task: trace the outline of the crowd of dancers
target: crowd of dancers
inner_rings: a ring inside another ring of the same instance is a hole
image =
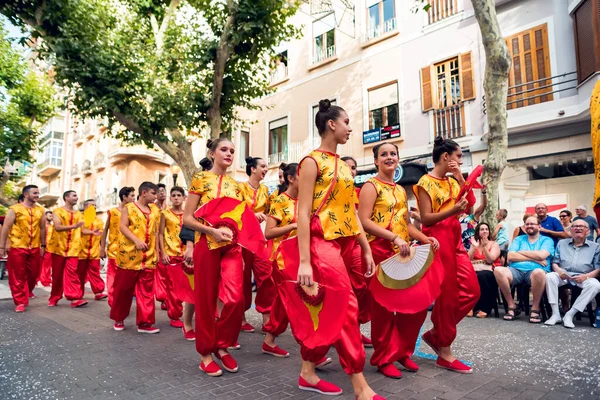
[[[74,208],[79,200],[74,190],[63,194],[65,205],[48,214],[37,202],[40,192],[34,185],[23,188],[23,201],[9,209],[0,237],[0,258],[8,253],[9,281],[17,313],[25,311],[38,280],[52,285],[48,307],[55,307],[64,295],[72,307],[85,306],[84,285],[88,280],[97,300],[107,298],[115,331],[126,330],[125,322],[135,295],[137,331],[141,333],[159,333],[155,323],[155,298],[167,312],[172,326],[181,328],[186,340],[194,340],[200,357],[200,370],[212,377],[237,372],[239,367],[230,350],[239,348],[238,334],[255,330],[244,317],[252,302],[252,275],[258,287],[254,307],[262,314],[265,337],[261,352],[278,357],[289,357],[289,353],[274,343],[290,324],[300,348],[302,364],[298,380],[298,388],[330,395],[342,394],[342,388],[320,379],[315,371],[331,362],[326,353],[334,345],[341,365],[350,377],[356,399],[384,399],[370,388],[364,377],[365,347],[375,347],[370,363],[388,378],[399,378],[403,375],[395,362],[408,371],[417,372],[419,367],[411,358],[429,306],[436,300],[432,316],[433,327],[421,337],[438,355],[436,366],[462,373],[472,373],[472,369],[455,358],[450,348],[456,336],[456,326],[479,299],[479,284],[462,241],[458,216],[473,206],[460,192],[465,182],[460,171],[462,152],[457,143],[437,137],[433,149],[434,170],[421,178],[413,190],[418,201],[422,230],[411,224],[406,192],[393,180],[400,159],[396,144],[384,142],[373,147],[374,164],[379,172],[358,191],[354,186],[356,163],[351,157],[339,158],[336,147],[347,142],[352,131],[346,111],[322,99],[315,120],[322,144],[299,162],[280,166],[280,188],[271,195],[261,182],[269,168],[262,158],[247,158],[248,181],[241,184],[226,174],[234,159],[235,145],[225,137],[208,142],[209,165],[195,175],[186,194],[183,188],[171,187],[168,207],[165,188],[144,181],[137,190],[126,186],[119,191],[120,205],[108,211],[108,220],[84,221],[84,214]],[[246,204],[263,226],[267,252],[255,252],[238,245],[235,232],[212,225],[194,215],[198,208],[219,198],[231,198]],[[385,275],[378,265],[396,254],[408,259],[414,251],[410,244],[414,242],[431,247],[433,256],[430,266],[408,284]],[[107,257],[107,294],[100,273],[100,258]],[[310,324],[307,335],[297,311],[305,305]],[[297,308],[287,290],[291,281],[302,299]],[[371,340],[361,334],[360,325],[371,321]],[[191,278],[182,284],[174,273],[183,270]],[[84,208],[94,207],[93,200],[87,200]]]

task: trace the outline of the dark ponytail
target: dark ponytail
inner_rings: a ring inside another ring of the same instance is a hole
[[[290,163],[284,165],[284,168],[282,168],[284,180],[284,183],[278,186],[278,190],[279,194],[281,194],[287,190],[289,186],[289,176],[296,176],[297,173],[298,163]]]
[[[434,163],[438,163],[443,153],[453,154],[456,151],[460,149],[460,146],[454,141],[450,139],[445,139],[440,136],[437,136],[434,141],[434,145],[432,155],[432,160]]]
[[[248,157],[245,159],[246,165],[246,174],[250,177],[252,173],[252,168],[257,168],[258,164],[258,161],[262,159],[263,158],[257,157]]]
[[[340,107],[335,105],[331,105],[331,101],[327,99],[319,100],[319,110],[316,115],[315,119],[315,123],[317,127],[319,135],[322,137],[326,132],[327,128],[327,122],[330,120],[337,120],[341,113],[345,111],[344,109]]]

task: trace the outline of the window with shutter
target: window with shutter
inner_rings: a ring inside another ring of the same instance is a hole
[[[422,96],[422,111],[427,112],[433,109],[433,102],[431,82],[431,65],[421,69],[421,74]]]
[[[550,101],[554,98],[551,94],[544,94],[551,92],[552,79],[543,79],[551,77],[548,41],[547,25],[544,24],[509,37],[505,39],[512,61],[512,65],[509,78],[509,87],[507,108],[512,109]]]
[[[382,128],[387,126],[396,125],[399,123],[399,112],[398,87],[397,82],[394,82],[375,88],[368,90],[369,108],[369,129]]]
[[[575,43],[577,67],[578,83],[580,83],[596,72],[600,70],[600,0],[584,0],[581,4],[573,13],[575,36]]]

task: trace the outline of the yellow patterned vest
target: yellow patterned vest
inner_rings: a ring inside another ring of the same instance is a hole
[[[48,251],[52,253],[65,257],[78,257],[81,249],[81,228],[64,231],[54,231],[48,246]],[[83,215],[80,211],[68,212],[65,208],[61,207],[54,210],[54,215],[58,217],[64,227],[65,226],[73,225],[83,221]]]
[[[209,171],[202,171],[195,174],[188,192],[198,195],[200,198],[197,208],[214,199],[224,197],[230,197],[241,201],[245,201],[245,197],[238,183],[232,177],[225,175],[218,175]],[[209,250],[225,246],[229,244],[228,242],[216,243],[211,235],[207,235],[207,242]],[[196,231],[195,242],[199,241],[201,235]],[[201,219],[200,222],[204,223]]]
[[[377,192],[377,196],[370,219],[382,228],[389,230],[407,242],[410,242],[406,217],[408,210],[406,193],[402,186],[392,183],[384,182],[376,178],[371,178],[364,184],[372,184],[375,188]],[[369,241],[375,240],[376,236],[366,234]]]
[[[48,244],[49,243],[53,233],[54,232],[54,228],[52,224],[48,222],[46,224],[46,244]]]
[[[418,187],[422,187],[430,197],[432,205],[432,211],[436,213],[450,209],[455,205],[457,197],[460,191],[460,186],[456,180],[452,178],[446,177],[443,179],[439,179],[427,174],[421,177],[417,184],[413,187],[413,191],[418,201],[419,197],[418,192]]]
[[[135,202],[126,204],[129,220],[128,227],[135,236],[146,243],[148,247],[147,251],[138,250],[133,242],[128,239],[121,233],[119,237],[119,243],[116,260],[119,268],[132,270],[155,269],[158,259],[156,248],[156,235],[160,218],[160,209],[154,204],[149,204],[150,214],[144,213]]]
[[[116,207],[108,211],[109,225],[109,231],[107,241],[107,257],[111,259],[116,259],[120,233],[120,225],[121,211]]]
[[[269,202],[269,196],[268,189],[264,184],[260,184],[258,189],[255,190],[248,182],[244,182],[239,184],[239,185],[242,190],[247,204],[252,209],[254,213],[264,213],[268,212]]]
[[[300,162],[299,169],[306,158],[313,158],[317,164],[318,170],[313,197],[312,213],[314,214],[321,205],[332,183],[335,173],[334,168],[337,160],[337,178],[335,184],[318,215],[321,223],[325,240],[332,240],[341,237],[358,236],[360,232],[355,212],[358,201],[351,172],[347,164],[339,159],[339,155],[318,150],[314,150]]]
[[[165,220],[164,239],[164,244],[165,252],[168,256],[173,257],[183,256],[185,249],[179,236],[183,222],[183,214],[175,214],[172,209],[162,211],[162,214]]]
[[[269,216],[275,219],[278,227],[283,227],[296,222],[297,220],[297,207],[298,199],[290,197],[286,192],[278,196],[270,203]],[[282,240],[295,236],[297,233],[295,229],[284,236],[272,239],[273,248],[272,251],[272,255],[274,255]]]
[[[79,254],[79,259],[100,259],[100,246],[101,236],[81,234],[81,250]],[[104,224],[100,218],[96,218],[91,227],[86,227],[86,229],[94,230],[103,228]]]
[[[41,236],[40,226],[41,220],[45,214],[45,210],[42,206],[36,205],[31,208],[29,208],[21,204],[17,204],[10,207],[10,208],[15,214],[15,220],[9,233],[10,247],[13,248],[30,249],[39,248],[41,244],[40,240]]]

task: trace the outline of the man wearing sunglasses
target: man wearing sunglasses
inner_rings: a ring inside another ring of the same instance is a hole
[[[546,275],[546,290],[553,314],[544,324],[549,325],[554,325],[561,322],[558,304],[558,288],[567,285],[580,287],[582,291],[570,310],[566,313],[562,322],[566,328],[574,328],[573,319],[576,313],[584,311],[587,305],[600,291],[600,282],[595,278],[600,276],[600,245],[586,239],[590,230],[589,226],[585,220],[577,219],[571,225],[571,232],[572,238],[562,240],[558,243],[552,263],[552,272]]]

